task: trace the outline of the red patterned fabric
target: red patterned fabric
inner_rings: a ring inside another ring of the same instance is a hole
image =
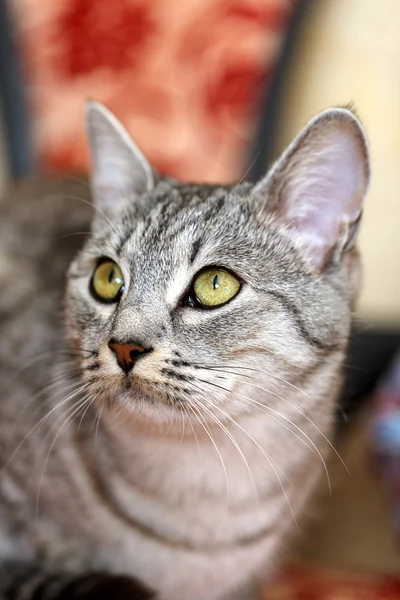
[[[347,573],[339,573],[309,569],[295,569],[285,574],[272,586],[266,591],[265,600],[400,600],[400,578],[386,576],[353,576]]]
[[[35,149],[41,166],[61,171],[86,169],[87,163],[83,126],[83,108],[86,97],[99,100],[111,109],[126,126],[142,149],[160,171],[188,180],[229,181],[239,176],[251,135],[261,80],[265,81],[274,65],[295,0],[11,0],[18,44],[20,48],[34,125]]]

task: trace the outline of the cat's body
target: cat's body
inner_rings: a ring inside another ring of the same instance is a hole
[[[24,561],[42,565],[49,572],[87,573],[94,570],[131,575],[153,591],[160,600],[224,600],[237,592],[239,598],[247,598],[259,579],[272,572],[287,541],[306,512],[310,494],[324,474],[323,459],[328,455],[340,375],[359,278],[358,256],[343,231],[339,257],[331,256],[332,264],[315,269],[288,228],[272,213],[262,218],[254,206],[263,194],[246,183],[233,187],[184,186],[164,180],[150,181],[146,172],[147,191],[117,220],[103,197],[93,237],[70,269],[66,306],[66,328],[61,321],[64,273],[82,240],[68,234],[88,231],[91,208],[73,197],[89,198],[85,184],[69,182],[61,191],[56,183],[36,194],[29,185],[10,203],[0,207],[0,280],[1,284],[0,411],[0,561]],[[213,311],[190,307],[184,299],[193,276],[209,265],[222,265],[242,278],[240,294],[225,306]],[[123,298],[116,304],[96,302],[89,284],[93,269],[103,255],[118,263],[124,274]],[[108,340],[139,341],[149,355],[141,357],[131,371],[121,374]],[[278,175],[269,193],[281,194]]]

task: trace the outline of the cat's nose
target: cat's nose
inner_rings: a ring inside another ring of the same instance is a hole
[[[133,367],[138,358],[152,351],[152,348],[146,348],[136,341],[132,341],[124,343],[121,343],[114,339],[113,339],[107,344],[116,357],[119,366],[125,373],[129,373]]]

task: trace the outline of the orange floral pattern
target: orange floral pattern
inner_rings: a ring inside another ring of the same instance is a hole
[[[86,169],[88,160],[83,132],[83,110],[85,98],[100,100],[117,115],[159,171],[187,180],[230,181],[240,174],[254,125],[254,116],[260,91],[273,67],[295,0],[123,0],[12,0],[17,39],[21,53],[34,127],[34,144],[40,167],[59,171]]]

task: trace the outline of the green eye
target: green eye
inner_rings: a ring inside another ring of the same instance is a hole
[[[91,285],[92,290],[96,298],[101,301],[109,303],[118,301],[122,292],[123,292],[124,282],[123,276],[120,268],[113,260],[106,260],[98,265],[93,274]]]
[[[193,286],[196,298],[200,304],[206,307],[215,307],[220,306],[226,303],[237,295],[241,286],[240,280],[236,276],[221,268],[215,267],[211,267],[202,271],[196,278]]]

